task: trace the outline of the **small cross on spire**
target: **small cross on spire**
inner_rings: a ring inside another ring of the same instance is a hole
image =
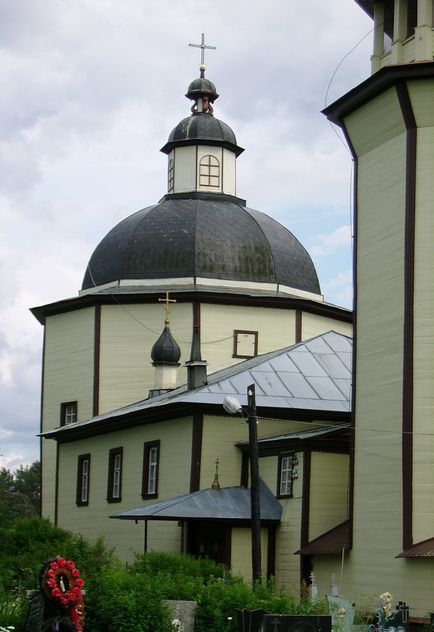
[[[205,44],[205,36],[203,32],[201,35],[201,43],[199,44],[193,44],[191,43],[187,44],[191,47],[201,48],[201,59],[200,68],[201,72],[204,71],[205,67],[204,58],[205,60],[205,49],[209,49],[216,50],[216,46],[210,46]]]
[[[169,296],[169,292],[165,292],[166,295],[164,299],[159,297],[158,302],[164,303],[163,307],[165,310],[165,325],[169,326],[170,303],[176,303],[176,299],[170,299]]]

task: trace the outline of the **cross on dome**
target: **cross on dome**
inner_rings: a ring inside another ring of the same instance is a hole
[[[176,299],[170,299],[169,296],[169,292],[164,293],[166,295],[164,299],[159,297],[158,302],[164,303],[163,307],[165,311],[165,325],[169,325],[170,305],[170,303],[176,303]]]
[[[206,45],[205,42],[205,37],[204,33],[201,33],[201,43],[199,44],[193,44],[191,43],[187,44],[191,47],[201,48],[201,61],[200,66],[201,76],[204,76],[205,66],[205,49],[216,50],[215,46]]]

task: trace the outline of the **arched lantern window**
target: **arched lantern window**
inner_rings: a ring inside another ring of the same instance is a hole
[[[203,186],[214,187],[218,188],[220,185],[220,164],[218,160],[215,156],[210,155],[206,155],[201,158],[199,165],[199,186]]]

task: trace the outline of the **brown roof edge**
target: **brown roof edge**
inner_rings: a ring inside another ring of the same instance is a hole
[[[353,318],[352,310],[330,304],[292,296],[271,296],[228,293],[221,292],[191,291],[183,291],[173,290],[178,302],[199,302],[214,304],[224,304],[282,308],[297,309],[318,315],[334,318],[339,321],[351,323]],[[127,304],[142,303],[154,303],[158,297],[162,296],[163,290],[150,293],[113,294],[88,294],[61,300],[48,304],[30,308],[30,312],[43,325],[46,317],[97,305],[123,303]]]
[[[350,523],[348,519],[340,524],[321,535],[300,548],[294,555],[298,554],[309,555],[340,555],[343,549],[347,550],[350,548],[349,531]]]
[[[434,558],[434,537],[420,542],[415,544],[397,555],[396,558]]]
[[[434,62],[420,62],[411,64],[385,66],[354,88],[331,104],[326,107],[322,112],[332,123],[341,126],[343,118],[364,104],[375,96],[395,85],[397,81],[406,80],[412,80],[429,79],[434,77]]]

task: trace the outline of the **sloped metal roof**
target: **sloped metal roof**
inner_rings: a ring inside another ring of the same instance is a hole
[[[431,538],[415,544],[411,547],[409,549],[405,550],[396,556],[398,558],[411,558],[434,557],[434,538]]]
[[[239,487],[230,487],[217,490],[208,489],[161,501],[151,505],[133,509],[110,516],[112,518],[132,520],[198,520],[251,521],[251,512],[250,489]],[[260,486],[260,505],[261,521],[268,522],[280,522],[282,507],[262,480]]]
[[[95,417],[44,433],[46,437],[59,437],[93,424],[99,424],[109,419],[121,418],[128,415],[161,410],[166,406],[175,404],[190,405],[222,405],[226,395],[235,395],[243,406],[247,403],[246,388],[253,382],[256,386],[256,402],[258,407],[264,409],[292,409],[338,413],[349,413],[351,409],[351,381],[352,339],[332,330],[306,341],[250,359],[210,375],[206,385],[189,391],[185,385],[165,394],[138,402]]]
[[[349,521],[347,520],[342,523],[322,534],[299,549],[295,554],[314,555],[337,555],[341,554],[343,549],[349,549],[349,543],[350,539],[349,534]]]

